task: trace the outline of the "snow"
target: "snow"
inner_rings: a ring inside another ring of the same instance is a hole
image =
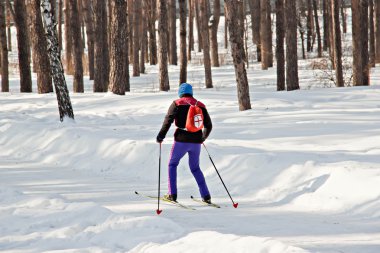
[[[214,202],[222,205],[220,209],[201,206],[190,199],[191,195],[198,196],[197,187],[184,157],[178,168],[179,201],[198,210],[192,211],[161,203],[162,214],[156,215],[157,201],[135,195],[135,190],[152,195],[157,195],[158,163],[159,147],[155,139],[170,103],[177,98],[177,83],[179,76],[179,67],[169,66],[171,92],[158,92],[157,67],[147,66],[148,74],[131,78],[131,92],[123,96],[92,92],[92,82],[85,77],[85,94],[70,94],[76,121],[66,119],[60,123],[55,94],[19,94],[18,73],[11,74],[11,93],[0,93],[0,252],[42,252],[66,253],[77,252],[173,252],[334,253],[378,253],[380,249],[380,104],[380,68],[371,69],[371,87],[324,88],[313,76],[313,71],[309,70],[310,60],[300,61],[300,90],[291,92],[277,92],[275,85],[276,70],[261,71],[260,64],[251,63],[248,72],[252,110],[239,112],[233,67],[226,65],[213,69],[214,89],[204,89],[203,66],[189,65],[188,82],[193,84],[195,96],[206,104],[215,127],[205,143],[238,208],[234,208],[204,149],[201,154],[201,165]],[[167,190],[167,165],[173,138],[174,125],[162,145],[161,194]],[[65,76],[71,93],[72,89],[72,76]],[[34,88],[37,79],[33,76]]]

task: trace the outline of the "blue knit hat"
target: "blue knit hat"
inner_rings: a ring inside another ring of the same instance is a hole
[[[193,90],[191,85],[187,83],[182,83],[179,88],[178,92],[178,96],[181,97],[185,94],[188,94],[192,96],[193,94]]]

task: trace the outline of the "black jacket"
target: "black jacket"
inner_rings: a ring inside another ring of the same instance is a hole
[[[209,135],[212,129],[212,124],[211,119],[206,108],[204,104],[197,100],[190,96],[186,96],[181,98],[174,101],[169,108],[164,120],[162,127],[157,137],[157,138],[164,139],[171,125],[174,121],[177,128],[174,135],[175,141],[179,142],[196,143],[202,143]],[[196,103],[202,109],[204,120],[204,129],[196,132],[189,132],[183,129],[185,128],[187,115],[190,105],[195,105]]]

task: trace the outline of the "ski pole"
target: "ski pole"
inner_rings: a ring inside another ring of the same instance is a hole
[[[162,145],[163,144],[159,143],[160,144],[159,153],[159,169],[158,184],[158,207],[156,211],[157,215],[158,215],[163,211],[159,209],[160,203],[160,181],[161,165],[161,149]]]
[[[237,208],[238,207],[238,203],[235,203],[232,198],[224,182],[215,165],[204,143],[202,143],[205,149],[208,154],[209,158],[215,169],[222,183],[230,198],[233,204],[234,208]]]

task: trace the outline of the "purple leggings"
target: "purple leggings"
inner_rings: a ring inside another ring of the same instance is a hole
[[[169,180],[168,181],[169,194],[177,194],[177,167],[182,157],[188,152],[189,158],[189,163],[190,169],[198,185],[201,196],[203,198],[210,195],[204,176],[200,168],[199,163],[199,159],[201,148],[201,144],[195,143],[174,142],[171,153],[168,169]]]

